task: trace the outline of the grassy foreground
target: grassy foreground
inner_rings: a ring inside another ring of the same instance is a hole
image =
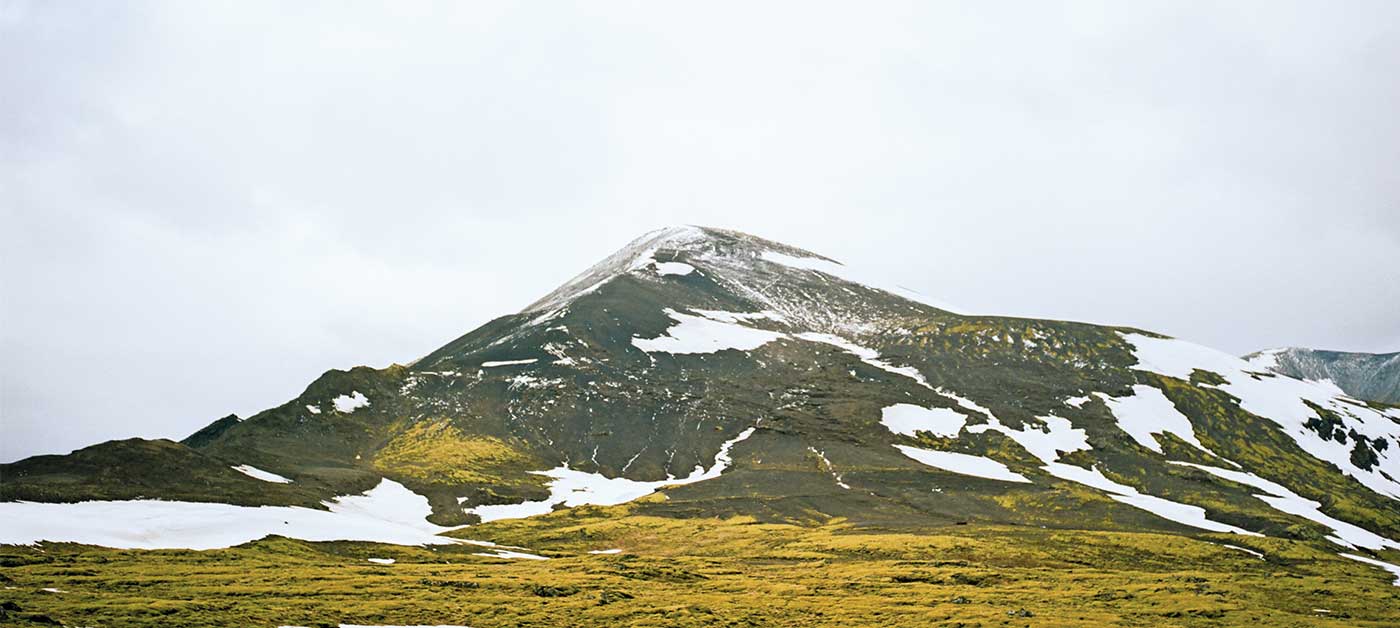
[[[342,622],[362,624],[461,624],[481,628],[516,626],[1388,626],[1400,625],[1400,590],[1382,570],[1340,558],[1319,546],[1289,540],[1213,535],[1197,538],[1169,535],[969,526],[913,531],[856,528],[837,522],[815,527],[759,523],[745,518],[682,520],[635,515],[623,508],[578,508],[535,519],[476,526],[462,535],[525,547],[551,560],[513,560],[474,555],[489,549],[468,545],[421,548],[359,543],[312,543],[273,537],[232,549],[205,551],[122,551],[66,544],[0,547],[0,624],[25,626],[47,621],[73,626],[327,626]],[[393,565],[372,564],[367,558],[395,558]],[[588,554],[615,548],[620,554]],[[1261,552],[1263,560],[1237,547]]]

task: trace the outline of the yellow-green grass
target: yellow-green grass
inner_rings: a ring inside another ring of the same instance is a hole
[[[375,455],[373,465],[377,470],[422,482],[455,485],[493,482],[504,473],[513,471],[513,476],[525,475],[521,469],[539,468],[542,462],[500,439],[488,436],[468,435],[445,419],[415,423],[399,434]],[[540,486],[546,484],[543,476],[527,476]]]
[[[19,606],[3,621],[25,626],[22,617],[42,614],[71,626],[249,626],[363,624],[461,624],[475,627],[530,626],[1393,626],[1400,623],[1400,591],[1381,570],[1338,557],[1322,546],[1277,539],[963,526],[929,530],[883,530],[851,527],[837,520],[821,526],[767,524],[744,518],[685,520],[635,515],[627,508],[581,508],[529,520],[497,522],[460,531],[461,536],[522,546],[551,560],[510,560],[473,555],[489,549],[467,545],[420,548],[357,543],[308,543],[274,537],[233,549],[206,551],[122,551],[64,544],[0,548],[1,600]],[[370,557],[397,559],[393,566],[371,564]],[[622,554],[594,555],[587,551],[617,548]],[[1263,560],[1225,543],[1264,553]]]

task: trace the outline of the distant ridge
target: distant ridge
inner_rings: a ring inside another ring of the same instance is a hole
[[[1380,354],[1332,351],[1301,348],[1282,348],[1262,351],[1247,355],[1244,359],[1260,368],[1301,379],[1332,382],[1348,394],[1359,399],[1400,405],[1400,352]]]

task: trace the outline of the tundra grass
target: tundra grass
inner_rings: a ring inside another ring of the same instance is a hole
[[[312,543],[272,537],[235,548],[206,551],[124,551],[68,544],[0,547],[0,624],[24,626],[49,621],[71,626],[322,626],[338,624],[458,624],[482,628],[514,626],[1390,626],[1400,624],[1400,590],[1387,574],[1305,542],[1277,539],[967,526],[914,530],[857,528],[836,520],[820,527],[762,523],[747,518],[686,520],[630,514],[620,509],[581,508],[534,519],[475,526],[458,534],[523,547],[550,560],[504,559],[478,555],[492,550],[474,545],[407,547],[362,543]],[[368,558],[393,558],[393,565],[372,564]]]

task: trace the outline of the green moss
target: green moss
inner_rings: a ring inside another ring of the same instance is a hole
[[[1400,621],[1400,588],[1391,586],[1388,575],[1296,541],[1099,532],[977,525],[911,530],[866,529],[839,522],[818,526],[763,524],[751,518],[681,520],[632,514],[636,506],[626,505],[473,527],[463,535],[526,547],[551,558],[547,561],[515,561],[476,556],[476,546],[400,547],[360,543],[309,543],[273,537],[233,549],[205,551],[120,551],[70,545],[0,548],[0,571],[12,581],[0,598],[27,613],[47,615],[68,625],[179,626],[183,627],[366,624],[462,624],[476,626],[697,626],[968,625],[1003,626],[1013,616],[1035,625],[1079,627],[1112,625],[1325,626],[1386,627]],[[1219,543],[1243,544],[1266,555],[1264,561]],[[397,564],[382,567],[365,561],[369,557],[393,557]],[[590,555],[588,550],[624,549],[617,555]]]
[[[1220,386],[1229,383],[1223,376],[1213,372],[1201,369],[1193,369],[1190,378],[1190,383],[1197,386],[1207,385],[1212,386]]]
[[[414,479],[420,483],[455,485],[474,483],[491,484],[500,482],[502,477],[516,477],[525,471],[541,469],[546,463],[501,439],[488,436],[468,435],[447,420],[417,422],[397,435],[375,454],[372,465],[383,474]],[[531,474],[535,484],[543,486],[545,478]]]

